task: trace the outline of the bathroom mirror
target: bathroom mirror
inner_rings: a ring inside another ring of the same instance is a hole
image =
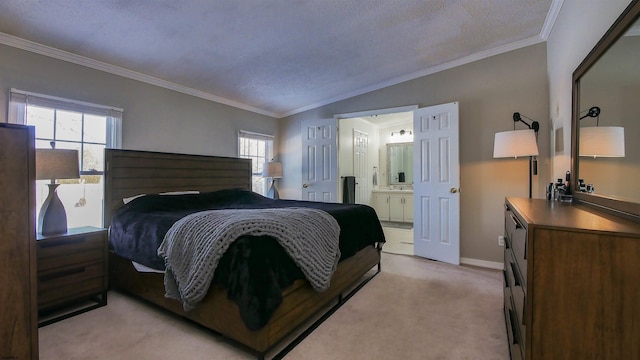
[[[387,171],[389,179],[388,180],[389,185],[413,185],[413,143],[395,143],[387,144]]]
[[[578,190],[578,179],[584,179],[585,184],[592,184],[595,189],[593,193],[574,191],[574,198],[578,201],[617,211],[640,218],[640,184],[637,180],[640,176],[640,144],[637,140],[640,133],[640,104],[636,99],[640,89],[640,64],[637,57],[640,52],[640,27],[638,19],[640,12],[640,2],[635,0],[629,6],[573,73],[572,173],[578,175],[573,177],[573,189]],[[601,127],[615,126],[624,128],[625,148],[625,157],[594,157],[580,156],[580,146],[587,147],[581,141],[580,130],[597,125]],[[601,110],[599,118],[585,117],[581,120],[589,108],[597,105]]]

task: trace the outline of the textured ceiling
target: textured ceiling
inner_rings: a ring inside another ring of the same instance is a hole
[[[480,57],[545,40],[545,23],[563,0],[317,0],[313,1],[297,0],[187,0],[97,0],[89,1],[67,0],[1,0],[0,6],[0,34],[14,42],[16,37],[104,63],[147,77],[160,79],[181,89],[192,89],[201,96],[209,94],[215,99],[269,115],[280,117],[430,73],[462,59]]]

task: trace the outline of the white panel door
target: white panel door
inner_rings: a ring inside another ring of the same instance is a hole
[[[419,256],[458,265],[460,260],[460,243],[459,216],[460,212],[459,183],[459,162],[458,103],[454,102],[415,110],[414,114],[414,213],[415,217],[414,234],[414,253]]]
[[[355,194],[355,202],[358,204],[369,204],[369,191],[368,182],[369,178],[368,171],[368,134],[353,128],[353,172],[356,179]]]
[[[303,142],[302,146],[303,150],[302,163],[302,200],[328,202],[337,202],[337,191],[338,187],[337,174],[337,119],[319,119],[317,120],[303,121],[302,126]]]

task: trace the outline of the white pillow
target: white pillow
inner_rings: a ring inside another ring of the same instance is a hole
[[[167,192],[159,193],[159,195],[175,195],[192,194],[198,194],[201,192],[199,191],[174,191],[172,192]]]
[[[147,194],[139,194],[137,195],[125,198],[122,199],[123,203],[126,204],[135,199],[139,197],[145,196]]]
[[[159,193],[159,195],[174,195],[193,194],[198,194],[201,192],[199,191],[189,190],[191,191],[176,191]],[[125,198],[122,200],[124,204],[126,204],[135,199],[139,197],[145,196],[147,194],[139,194],[137,195]]]

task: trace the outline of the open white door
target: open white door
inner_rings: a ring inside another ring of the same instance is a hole
[[[458,103],[454,102],[420,109],[414,111],[414,213],[415,217],[414,228],[414,255],[458,265],[460,260],[460,240],[459,217],[460,211],[459,186],[459,135],[458,130],[459,118]]]
[[[337,202],[337,191],[338,187],[337,172],[337,119],[323,119],[303,121],[302,126],[303,142],[302,147],[303,151],[302,162],[302,200],[329,202]]]
[[[358,204],[369,204],[369,197],[370,191],[368,186],[369,182],[368,165],[368,134],[359,130],[353,129],[353,173],[356,179],[355,192],[355,202]]]

